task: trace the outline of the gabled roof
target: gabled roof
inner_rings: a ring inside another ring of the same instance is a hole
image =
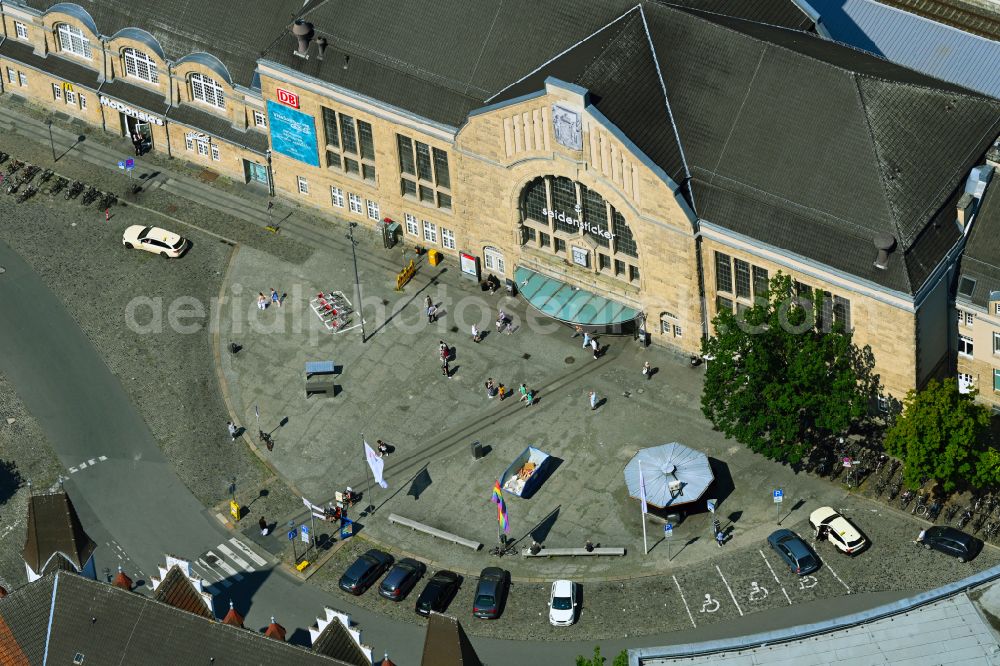
[[[312,644],[312,649],[318,653],[337,658],[354,666],[369,666],[373,663],[370,654],[361,647],[344,624],[337,619],[329,622]]]
[[[421,666],[483,666],[460,622],[455,618],[432,612],[429,618],[422,659]]]
[[[215,619],[212,609],[207,606],[202,592],[197,589],[189,578],[177,565],[171,567],[162,580],[157,585],[154,592],[154,599],[178,609],[183,610],[208,619]]]
[[[37,574],[44,574],[52,567],[60,567],[59,558],[71,565],[77,572],[81,571],[96,549],[96,544],[85,532],[71,501],[65,491],[55,493],[31,496],[28,503],[27,526],[23,556],[25,563]]]
[[[975,216],[961,260],[956,299],[967,301],[984,308],[988,307],[991,292],[1000,291],[1000,185],[994,184],[986,189],[978,212]]]

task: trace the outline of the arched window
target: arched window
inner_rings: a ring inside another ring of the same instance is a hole
[[[126,75],[132,77],[151,83],[158,83],[158,78],[157,67],[154,61],[145,53],[131,48],[126,48],[122,51],[125,67]]]
[[[222,87],[213,79],[198,73],[192,73],[189,78],[190,80],[191,93],[192,99],[202,102],[221,109],[225,109],[225,100]]]
[[[81,29],[67,24],[59,24],[57,30],[59,49],[64,52],[67,52],[90,59],[93,57],[89,40],[84,35]]]

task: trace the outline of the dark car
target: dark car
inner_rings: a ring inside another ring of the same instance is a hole
[[[443,613],[459,589],[462,579],[458,574],[447,570],[442,570],[434,574],[418,597],[415,607],[416,613],[427,617],[431,611]]]
[[[983,543],[974,537],[959,530],[949,527],[933,526],[926,530],[920,542],[928,549],[934,549],[954,557],[960,562],[970,561],[982,550]]]
[[[788,565],[792,573],[800,575],[810,574],[819,568],[819,560],[804,540],[792,531],[785,529],[781,529],[772,533],[767,539],[770,546]]]
[[[358,596],[363,593],[392,565],[394,558],[389,554],[379,550],[371,549],[359,557],[345,572],[340,579],[339,587],[345,591]]]
[[[422,562],[409,558],[403,558],[394,566],[383,580],[379,587],[379,595],[394,601],[401,601],[416,584],[426,571],[426,567]]]
[[[497,619],[502,612],[509,583],[509,573],[499,567],[487,567],[482,570],[475,594],[473,605],[473,615],[478,618],[489,619]]]

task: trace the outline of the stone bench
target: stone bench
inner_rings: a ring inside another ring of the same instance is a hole
[[[314,377],[306,380],[305,392],[306,398],[314,394],[324,393],[332,395],[336,395],[337,389],[335,382],[331,379],[323,379]]]
[[[424,524],[414,520],[390,513],[388,517],[389,522],[404,526],[456,544],[461,545],[476,551],[480,550],[483,546],[483,544]]]
[[[529,547],[522,551],[522,555],[526,557],[543,557],[566,556],[623,556],[627,553],[625,547],[596,547],[589,550],[583,547],[577,548],[547,548],[543,547],[538,553],[532,553]]]

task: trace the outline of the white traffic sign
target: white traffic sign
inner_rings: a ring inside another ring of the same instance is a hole
[[[774,503],[781,503],[783,500],[783,490],[779,488],[773,491],[773,497]]]
[[[665,525],[664,523],[664,534],[666,538],[672,537],[673,527],[670,523],[666,523]]]

